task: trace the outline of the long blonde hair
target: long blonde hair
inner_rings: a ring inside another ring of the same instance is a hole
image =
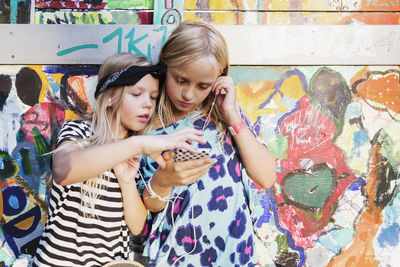
[[[184,68],[198,60],[210,56],[214,57],[219,65],[220,74],[224,76],[229,74],[229,55],[227,45],[223,36],[212,26],[204,22],[184,21],[177,26],[171,34],[162,48],[158,60],[168,68]],[[168,125],[175,122],[172,110],[172,103],[166,92],[165,82],[161,91],[158,112],[159,119],[162,124]],[[212,110],[210,115],[210,119],[216,126],[219,132],[219,138],[221,141],[226,132],[227,126],[225,122],[221,120],[221,113],[216,105]],[[214,95],[210,93],[204,101],[200,109],[193,114],[196,117],[207,116],[212,106]]]
[[[89,138],[84,140],[77,140],[77,142],[87,144],[86,146],[92,146],[104,144],[115,141],[115,137],[119,136],[118,131],[121,127],[116,127],[117,132],[113,132],[113,128],[112,125],[121,125],[121,116],[120,107],[123,99],[126,93],[125,87],[114,87],[100,94],[97,99],[94,107],[92,111],[81,118],[91,123],[91,124],[94,135]],[[100,68],[98,75],[98,81],[108,75],[119,71],[127,67],[134,66],[148,66],[153,64],[144,57],[135,54],[127,53],[120,53],[112,56],[105,60]],[[81,202],[82,204],[90,207],[93,212],[94,209],[94,201],[92,201],[98,197],[98,192],[102,187],[99,179],[109,179],[109,176],[102,174],[97,177],[91,178],[85,181],[81,182]],[[134,132],[129,132],[128,135],[139,134]]]

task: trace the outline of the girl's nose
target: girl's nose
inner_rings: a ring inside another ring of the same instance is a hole
[[[185,88],[184,89],[182,92],[182,96],[183,100],[187,101],[192,99],[193,95],[193,90],[192,86],[189,86]]]
[[[145,97],[143,104],[144,107],[149,108],[147,107],[152,107],[152,101],[150,96],[146,96],[148,97]]]

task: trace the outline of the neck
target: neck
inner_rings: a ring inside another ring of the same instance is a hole
[[[185,117],[195,111],[201,104],[197,106],[190,110],[186,111],[183,111],[177,110],[174,106],[172,110],[173,114],[174,120],[177,121]]]

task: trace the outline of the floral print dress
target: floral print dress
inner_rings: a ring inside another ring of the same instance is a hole
[[[211,157],[219,160],[211,168],[208,173],[189,186],[179,186],[173,187],[170,200],[165,209],[157,214],[150,214],[144,233],[147,238],[143,255],[149,256],[149,266],[255,266],[257,262],[256,255],[254,248],[255,239],[251,214],[250,191],[250,181],[242,164],[238,152],[232,143],[232,139],[226,136],[222,146],[218,141],[218,131],[213,123],[209,122],[205,127],[203,139],[207,140],[206,144],[193,144],[199,148],[211,148]],[[161,134],[170,133],[186,127],[193,127],[201,130],[205,124],[205,118],[196,120],[188,116],[165,128],[154,130],[149,134]],[[147,183],[158,166],[150,157],[143,156],[141,163],[141,169],[144,179]],[[138,183],[140,188],[145,188],[142,178]]]

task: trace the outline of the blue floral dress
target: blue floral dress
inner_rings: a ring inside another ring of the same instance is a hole
[[[232,143],[232,139],[226,136],[222,146],[218,141],[218,132],[214,124],[210,121],[204,129],[204,137],[206,144],[193,144],[199,148],[211,148],[211,157],[218,160],[205,176],[189,186],[179,186],[173,187],[170,201],[164,210],[158,213],[150,215],[145,230],[147,238],[143,255],[149,256],[149,266],[255,266],[257,262],[254,246],[255,242],[251,213],[250,182],[235,146]],[[177,130],[187,127],[202,129],[205,124],[205,118],[196,120],[188,116],[167,127],[154,130],[148,134],[159,134],[172,133]],[[143,156],[141,163],[141,169],[144,179],[147,183],[158,166],[150,157]],[[139,187],[144,188],[144,184],[139,182]]]

